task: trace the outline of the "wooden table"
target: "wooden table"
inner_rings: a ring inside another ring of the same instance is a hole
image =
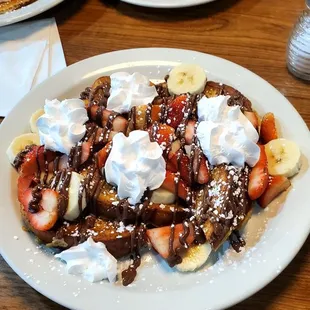
[[[36,18],[56,16],[68,65],[95,55],[121,49],[144,47],[169,47],[191,49],[216,55],[233,61],[253,71],[269,82],[282,92],[291,101],[310,127],[310,89],[308,84],[293,77],[287,72],[285,61],[286,43],[293,25],[304,6],[304,0],[221,0],[197,7],[177,10],[157,10],[135,7],[118,1],[82,0],[69,0]],[[250,298],[230,309],[273,309],[282,310],[293,309],[297,310],[310,309],[310,248],[309,239],[291,264],[272,283]],[[21,280],[0,257],[0,309],[65,309],[38,293]]]

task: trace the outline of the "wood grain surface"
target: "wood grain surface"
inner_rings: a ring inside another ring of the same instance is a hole
[[[286,46],[292,27],[298,16],[304,8],[304,0],[220,0],[197,7],[173,10],[161,10],[136,7],[118,1],[82,0],[68,0],[53,9],[35,18],[36,19],[55,16],[59,27],[59,31],[68,65],[95,55],[121,49],[144,47],[169,47],[191,49],[220,56],[246,67],[259,75],[277,88],[282,94],[286,96],[299,112],[310,128],[310,89],[308,84],[291,76],[286,69]],[[299,310],[310,309],[310,249],[308,239],[301,251],[286,269],[271,283],[252,297],[231,308],[232,310],[263,309],[281,310],[292,309]],[[0,309],[64,309],[35,291],[16,275],[0,256]]]

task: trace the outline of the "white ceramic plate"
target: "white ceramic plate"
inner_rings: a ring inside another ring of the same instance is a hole
[[[38,0],[33,3],[16,10],[4,14],[0,14],[0,26],[3,26],[15,23],[29,18],[39,14],[55,6],[65,0]]]
[[[132,4],[146,7],[161,8],[178,8],[185,7],[194,6],[198,5],[215,1],[216,0],[123,0],[121,1],[126,2]]]
[[[308,236],[310,228],[310,210],[308,201],[310,177],[308,162],[310,158],[310,142],[309,131],[302,119],[293,107],[275,88],[253,73],[233,63],[213,56],[191,51],[172,49],[140,49],[120,51],[101,55],[70,66],[40,85],[27,95],[12,111],[0,126],[1,143],[0,148],[0,169],[1,173],[0,186],[0,238],[1,254],[18,275],[34,288],[51,299],[71,309],[100,309],[104,308],[116,310],[131,309],[141,310],[178,309],[193,309],[197,310],[222,309],[241,301],[258,291],[278,275],[294,257]],[[18,135],[29,130],[28,121],[33,111],[43,106],[45,98],[66,98],[76,96],[99,76],[108,75],[116,71],[123,70],[131,72],[138,71],[154,79],[162,79],[168,72],[170,68],[182,62],[195,63],[204,67],[209,79],[223,82],[234,86],[247,96],[260,114],[269,111],[274,112],[281,126],[283,136],[298,142],[304,156],[302,171],[294,179],[292,188],[287,195],[283,195],[265,210],[256,209],[244,232],[247,242],[247,247],[243,253],[236,254],[226,245],[218,252],[217,262],[210,260],[209,265],[195,273],[181,274],[172,270],[156,256],[149,254],[145,256],[135,282],[129,287],[125,288],[118,284],[112,285],[105,282],[92,284],[73,276],[65,275],[64,265],[53,258],[52,254],[43,247],[38,246],[30,234],[23,231],[17,198],[16,182],[17,174],[8,162],[5,152],[12,139]]]

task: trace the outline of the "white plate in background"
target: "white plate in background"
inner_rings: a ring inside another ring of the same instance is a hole
[[[147,7],[160,8],[178,8],[194,6],[216,1],[217,0],[123,0],[121,1],[126,2],[135,5]]]
[[[3,26],[15,23],[32,17],[44,12],[45,11],[51,8],[64,1],[65,0],[37,0],[37,1],[13,11],[2,14],[0,14],[0,26]]]
[[[33,90],[13,109],[0,126],[0,169],[1,173],[0,186],[0,251],[3,257],[19,276],[35,289],[51,299],[71,309],[93,310],[106,308],[116,310],[130,309],[143,310],[196,309],[194,310],[222,309],[237,303],[258,291],[277,276],[295,256],[308,236],[310,228],[309,187],[310,179],[308,164],[310,157],[310,135],[307,127],[300,116],[284,96],[266,81],[241,66],[217,57],[192,51],[173,49],[150,48],[119,51],[97,56],[72,65],[47,80]],[[162,79],[172,67],[182,62],[199,64],[206,70],[208,78],[231,85],[240,91],[251,100],[254,107],[260,114],[270,111],[274,113],[281,127],[281,132],[284,137],[296,141],[300,147],[304,157],[302,170],[293,180],[293,185],[286,197],[282,196],[264,210],[257,208],[247,225],[245,231],[247,246],[244,252],[236,254],[225,245],[219,253],[218,261],[210,268],[205,267],[195,273],[181,274],[172,270],[157,256],[149,254],[144,257],[142,266],[138,268],[138,276],[131,286],[112,285],[106,282],[92,284],[84,280],[65,273],[64,264],[54,259],[51,253],[37,244],[31,234],[23,231],[17,196],[17,174],[10,165],[5,153],[8,146],[14,137],[29,130],[28,120],[33,112],[44,105],[45,99],[76,97],[87,86],[100,76],[123,70],[131,72],[137,71],[153,79]]]

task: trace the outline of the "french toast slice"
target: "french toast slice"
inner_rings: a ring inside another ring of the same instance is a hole
[[[252,207],[252,203],[248,197],[247,191],[249,168],[237,168],[224,164],[212,168],[211,173],[211,181],[201,190],[196,194],[197,206],[195,212],[197,221],[201,226],[207,240],[212,246],[214,250],[217,250],[230,235],[232,231],[238,229],[251,211]]]
[[[211,97],[215,97],[221,95],[228,95],[231,97],[228,101],[228,105],[233,106],[238,105],[242,111],[242,112],[249,111],[247,112],[252,112],[252,105],[250,100],[248,99],[236,89],[228,85],[212,81],[208,81],[206,84],[204,91],[204,95],[209,98]]]
[[[64,222],[59,228],[57,226],[50,230],[46,231],[41,231],[34,228],[29,222],[26,214],[23,208],[21,206],[21,212],[25,227],[35,235],[40,241],[48,246],[63,249],[69,248],[85,241],[88,237],[92,237],[95,242],[101,242],[105,244],[109,252],[116,258],[120,258],[130,254],[132,250],[131,247],[132,238],[137,242],[137,236],[133,235],[135,227],[132,225],[125,226],[122,222],[109,221],[101,218],[97,218],[94,216],[89,216],[77,223],[72,223]],[[143,232],[140,240],[140,244],[144,245],[146,241],[143,228],[139,230]]]
[[[117,197],[117,193],[116,188],[104,181],[101,188],[100,194],[99,194],[95,203],[96,207],[96,214],[103,217],[111,220],[122,219],[127,223],[134,223],[137,219],[137,210],[133,207],[128,206],[126,202],[125,203]],[[189,209],[173,204],[168,205],[155,203],[150,202],[143,210],[140,215],[139,222],[142,222],[147,225],[158,227],[166,226],[172,224],[175,211],[175,223],[181,223],[189,214]]]

